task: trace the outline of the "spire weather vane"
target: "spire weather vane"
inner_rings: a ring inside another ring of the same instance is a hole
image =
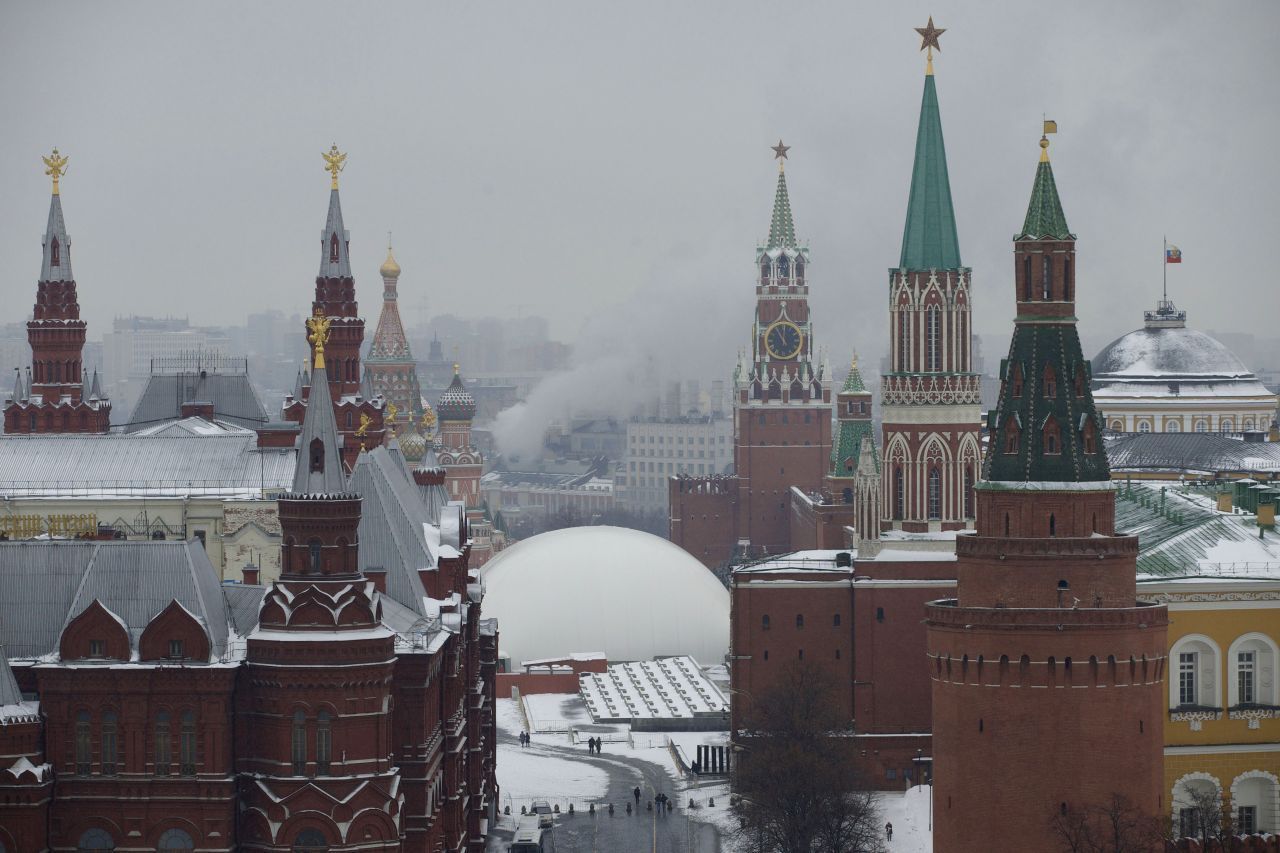
[[[338,190],[338,174],[344,170],[347,154],[339,152],[335,142],[331,147],[330,151],[326,153],[322,152],[322,156],[326,163],[325,170],[331,174],[331,189]]]
[[[54,195],[59,194],[59,181],[62,175],[67,172],[68,157],[60,155],[58,149],[54,147],[49,157],[41,157],[46,167],[45,174],[52,178],[52,191]]]

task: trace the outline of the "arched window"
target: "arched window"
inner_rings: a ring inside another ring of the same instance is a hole
[[[845,504],[853,504],[853,489],[847,487],[842,490],[842,499]]]
[[[926,313],[927,327],[927,346],[928,360],[927,369],[932,372],[941,371],[942,357],[941,312],[939,306],[931,304]]]
[[[100,743],[101,765],[102,775],[113,776],[117,774],[118,745],[118,719],[116,713],[108,711],[103,714],[101,720],[101,739]]]
[[[1194,634],[1184,636],[1173,645],[1169,657],[1177,669],[1177,678],[1169,678],[1170,708],[1190,706],[1220,708],[1220,649],[1209,637]]]
[[[833,627],[840,627],[841,623],[841,614],[835,613],[833,616]]]
[[[1077,365],[1076,367],[1074,383],[1074,393],[1077,398],[1085,396],[1085,372],[1083,366]]]
[[[330,263],[338,263],[340,259],[339,239],[337,233],[333,232],[330,239],[329,256]]]
[[[110,853],[115,850],[115,845],[113,840],[107,832],[101,829],[95,828],[88,830],[81,835],[77,843],[77,853]]]
[[[904,481],[904,474],[901,466],[896,466],[894,470],[894,520],[902,520],[904,517],[905,506]]]
[[[1030,256],[1024,256],[1023,271],[1023,301],[1031,301],[1032,297],[1032,264]]]
[[[1208,421],[1204,419],[1195,421],[1194,430],[1198,433],[1204,433],[1208,432]]]
[[[312,539],[308,541],[309,557],[309,572],[312,574],[319,574],[321,570],[322,543],[317,539]]]
[[[1227,418],[1222,420],[1220,428],[1222,432],[1227,433],[1234,431],[1234,423],[1232,419]]]
[[[157,714],[154,732],[154,771],[156,776],[168,776],[171,771],[171,727],[170,716],[167,711],[162,711]]]
[[[1051,399],[1056,397],[1056,372],[1051,364],[1046,364],[1043,376],[1043,392],[1045,397]]]
[[[941,519],[942,506],[941,477],[939,469],[935,467],[930,469],[928,476],[928,519],[937,520]]]
[[[1150,422],[1143,420],[1138,425],[1138,433],[1151,433],[1151,426]]]
[[[797,258],[795,265],[795,269],[797,284],[804,284],[804,278],[805,266],[802,258]]]
[[[309,449],[309,471],[313,473],[324,473],[325,458],[324,445],[322,440],[317,437],[310,442]]]
[[[767,613],[762,616],[761,624],[762,630],[770,630],[771,626],[770,616]]]
[[[317,775],[328,775],[330,767],[331,755],[331,718],[327,711],[321,710],[317,716],[316,743],[316,753]]]
[[[50,249],[50,266],[60,266],[60,245],[58,240],[56,237],[51,240]]]
[[[1248,418],[1243,421],[1242,426],[1242,430],[1247,431],[1253,431],[1255,428],[1255,423],[1252,418]]]
[[[1043,445],[1044,453],[1048,455],[1057,455],[1061,453],[1061,438],[1059,426],[1055,418],[1051,414],[1046,421],[1043,428]]]
[[[1230,647],[1227,655],[1228,673],[1228,707],[1261,705],[1266,706],[1280,705],[1280,685],[1276,681],[1277,651],[1276,643],[1264,633],[1249,633],[1237,638]]]
[[[760,275],[761,285],[767,285],[770,271],[770,264],[767,257],[761,260],[760,267]]]
[[[187,710],[182,713],[180,724],[180,773],[185,776],[192,776],[196,775],[197,751],[195,716],[193,711]]]
[[[306,767],[307,739],[306,732],[306,716],[304,710],[298,709],[295,713],[293,718],[291,740],[291,755],[294,775],[304,775]]]
[[[183,830],[174,828],[166,831],[162,834],[158,842],[157,849],[158,853],[180,853],[180,851],[194,851],[194,842],[191,836]]]
[[[1019,432],[1016,421],[1014,417],[1009,417],[1006,421],[1004,429],[1004,453],[1007,455],[1016,455],[1019,450]]]
[[[965,519],[971,519],[975,517],[974,508],[974,491],[975,479],[973,463],[966,463],[964,471],[964,493],[963,497],[964,515]]]
[[[789,279],[790,275],[790,261],[786,254],[779,255],[777,262],[777,266],[779,279],[784,280]]]
[[[903,372],[909,372],[911,368],[910,359],[910,313],[904,306],[900,306],[898,314],[899,320],[898,351],[898,369]]]
[[[1085,423],[1082,433],[1083,452],[1088,455],[1096,454],[1097,450],[1097,430],[1091,417]]]
[[[1022,396],[1023,384],[1023,374],[1020,364],[1014,363],[1011,374],[1011,390],[1013,398],[1019,398]]]
[[[1056,537],[1056,516],[1051,513],[1049,517],[1049,537]]]
[[[91,717],[88,711],[80,711],[76,716],[75,733],[76,775],[86,776],[91,774],[92,754],[91,729]]]
[[[1052,265],[1050,256],[1047,254],[1042,255],[1042,301],[1048,301],[1052,300]]]
[[[804,619],[803,614],[797,614],[795,618],[795,624],[797,629],[803,629],[804,625]]]
[[[1165,429],[1166,433],[1179,433],[1181,430],[1181,423],[1177,420],[1169,419],[1165,421]]]
[[[329,848],[322,833],[314,829],[308,829],[298,834],[292,846],[292,853],[326,853]]]
[[[1072,263],[1070,258],[1065,258],[1063,268],[1063,297],[1064,301],[1072,301]]]

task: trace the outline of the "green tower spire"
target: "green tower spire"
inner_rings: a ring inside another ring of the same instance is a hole
[[[1061,206],[1052,169],[1047,154],[1047,137],[1042,142],[1042,154],[1038,166],[1022,231],[1013,239],[1018,240],[1065,240],[1074,239],[1075,235],[1070,233]]]
[[[916,270],[937,269],[954,269],[962,267],[949,183],[944,142],[934,77],[931,71],[926,75],[917,137],[911,186],[899,268]]]
[[[781,248],[796,248],[797,244],[789,199],[785,173],[780,164],[767,246],[768,249]]]

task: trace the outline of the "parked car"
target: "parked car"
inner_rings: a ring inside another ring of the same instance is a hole
[[[547,801],[540,800],[532,802],[531,813],[537,816],[537,824],[539,828],[551,828],[553,825],[553,812],[550,805]]]
[[[509,853],[555,853],[555,846],[552,831],[534,826],[518,827],[513,840],[508,849]]]

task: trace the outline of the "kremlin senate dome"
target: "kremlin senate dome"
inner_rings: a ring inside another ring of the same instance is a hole
[[[648,660],[657,656],[688,654],[704,665],[722,663],[729,646],[729,593],[720,581],[692,555],[667,540],[641,531],[609,526],[590,526],[563,529],[540,534],[504,550],[482,568],[485,616],[500,620],[500,649],[517,669],[522,661],[566,656],[575,652],[604,652],[610,661]]]
[[[1177,310],[1172,302],[1163,301],[1154,312],[1146,312],[1144,327],[1129,333],[1108,344],[1091,360],[1094,397],[1109,429],[1120,432],[1234,432],[1266,430],[1275,416],[1276,399],[1229,348],[1207,334],[1186,327],[1186,312]]]

